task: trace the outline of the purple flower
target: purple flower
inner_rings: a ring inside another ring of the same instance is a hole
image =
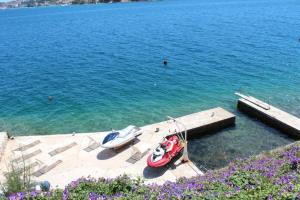
[[[239,187],[234,187],[235,191],[238,192],[239,192],[241,188]]]
[[[63,197],[62,198],[63,200],[67,200],[69,195],[69,191],[67,187],[66,186],[63,192]]]
[[[34,190],[35,191],[31,191],[30,193],[30,197],[37,197],[38,193],[38,192]]]
[[[225,197],[231,197],[232,193],[230,192],[224,192]]]
[[[9,195],[8,199],[11,200],[17,200],[18,198],[16,194],[12,194],[10,195]]]
[[[74,188],[78,186],[80,182],[80,180],[75,180],[77,181],[73,181],[68,185],[73,188]]]

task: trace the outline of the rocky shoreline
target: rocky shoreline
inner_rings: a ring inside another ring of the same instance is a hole
[[[35,7],[48,6],[65,6],[69,5],[88,4],[108,3],[117,3],[134,2],[147,1],[145,0],[24,0],[15,0],[11,1],[5,2],[0,2],[0,9],[19,8]]]

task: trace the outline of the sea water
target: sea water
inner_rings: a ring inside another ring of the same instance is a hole
[[[88,5],[59,7],[48,7],[21,9],[11,9],[0,11],[0,130],[16,135],[52,134],[78,132],[91,132],[122,128],[130,124],[141,126],[165,120],[167,115],[175,117],[220,106],[237,115],[237,125],[232,128],[189,141],[189,151],[191,159],[199,166],[203,165],[209,168],[217,168],[225,165],[229,160],[254,154],[292,142],[291,138],[263,124],[236,111],[236,91],[251,95],[300,117],[300,2],[295,0],[165,0],[150,2]],[[163,59],[168,59],[168,65],[163,65]]]

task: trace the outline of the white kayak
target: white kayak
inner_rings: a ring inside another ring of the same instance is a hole
[[[138,135],[142,134],[142,130],[135,126],[131,125],[121,130],[115,131],[113,131],[104,136],[102,141],[100,143],[101,147],[106,148],[117,148],[122,146],[135,139]]]

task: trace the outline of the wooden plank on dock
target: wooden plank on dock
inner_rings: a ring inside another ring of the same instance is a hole
[[[41,141],[39,140],[37,140],[29,144],[25,145],[22,146],[12,151],[24,151],[28,150],[28,149],[33,147],[41,143]]]
[[[133,164],[134,164],[141,159],[147,154],[148,154],[148,152],[152,149],[148,149],[143,152],[144,153],[139,152],[139,151],[134,154],[128,159],[125,161],[130,163]]]
[[[70,143],[70,144],[63,147],[56,148],[56,149],[50,152],[49,151],[49,155],[54,156],[67,150],[77,145],[77,143],[75,142],[74,142]]]
[[[41,176],[46,173],[48,172],[63,162],[60,160],[57,161],[49,165],[47,165],[43,167],[37,171],[32,174],[33,175],[37,177]]]
[[[268,109],[263,108],[265,107],[260,106],[253,102],[254,99],[256,103],[257,102],[262,102],[261,100],[256,99],[255,97],[249,96],[245,98],[238,99],[238,105],[237,105],[239,110],[264,122],[269,125],[282,131],[283,132],[298,138],[300,138],[300,119],[288,113],[273,106],[268,104]],[[250,100],[249,101],[248,97],[250,98]]]
[[[38,162],[35,162],[31,163],[29,165],[25,165],[25,170],[23,167],[17,168],[15,170],[16,173],[21,173],[25,171],[26,170],[30,171],[35,168],[35,167],[39,165],[39,163]],[[7,175],[10,173],[6,172],[3,174]]]
[[[89,152],[90,152],[98,148],[99,146],[100,148],[100,143],[96,142],[93,143],[87,147],[83,149],[84,151]]]
[[[35,156],[41,153],[42,151],[39,149],[31,153],[23,155],[13,160],[13,162],[20,162],[26,160]]]

